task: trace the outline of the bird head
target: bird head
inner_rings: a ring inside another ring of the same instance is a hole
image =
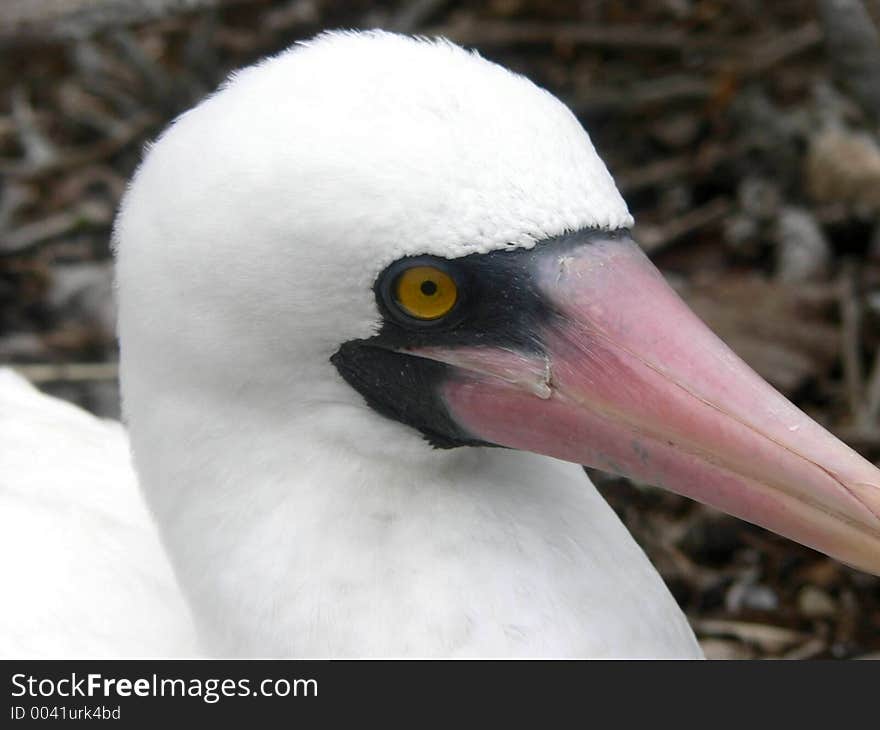
[[[797,540],[865,570],[880,572],[880,471],[812,421],[752,371],[690,312],[630,237],[631,216],[587,134],[564,104],[526,79],[449,43],[374,32],[325,34],[233,76],[218,92],[178,119],[152,146],[126,197],[116,226],[124,394],[128,403],[147,403],[161,382],[187,382],[192,399],[232,399],[254,393],[251,405],[284,403],[294,391],[303,410],[339,401],[402,425],[423,440],[424,449],[496,446],[525,450],[622,474],[680,492]]]

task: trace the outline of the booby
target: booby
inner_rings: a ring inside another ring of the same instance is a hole
[[[203,652],[219,656],[505,656],[698,657],[701,651],[686,620],[652,566],[578,466],[592,465],[680,492],[803,542],[864,570],[880,572],[880,472],[763,382],[689,311],[630,237],[632,217],[586,133],[565,105],[533,83],[450,43],[377,32],[324,34],[234,75],[220,90],[174,122],[150,148],[122,203],[115,229],[123,401],[138,480],[175,573],[155,581],[179,580]]]

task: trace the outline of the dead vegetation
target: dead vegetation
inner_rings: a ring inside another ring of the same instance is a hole
[[[880,18],[880,2],[868,1],[598,0],[590,2],[535,0],[336,2],[332,0],[9,0],[0,13],[0,361],[15,363],[46,388],[110,416],[117,412],[109,235],[114,209],[144,145],[167,121],[211,90],[229,71],[327,27],[377,27],[448,36],[530,76],[566,100],[590,130],[638,220],[636,235],[694,309],[756,369],[812,416],[874,461],[880,460],[880,44],[874,21]],[[804,548],[669,494],[597,476],[603,490],[655,562],[690,617],[710,657],[853,657],[880,654],[880,580],[848,569]]]

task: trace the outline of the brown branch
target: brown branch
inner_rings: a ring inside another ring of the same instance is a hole
[[[741,64],[742,71],[748,75],[758,75],[818,45],[822,39],[822,30],[817,22],[809,22],[791,31],[774,35],[751,48],[744,46],[739,57],[746,59]]]
[[[0,13],[0,45],[19,45],[50,40],[88,37],[106,28],[119,27],[203,9],[235,4],[244,4],[256,0],[3,0],[3,7]]]
[[[713,144],[701,149],[696,155],[688,154],[661,159],[654,162],[621,171],[614,176],[619,189],[624,193],[631,193],[651,186],[663,184],[690,175],[709,171],[720,163],[737,155],[739,151],[731,146]]]
[[[31,382],[35,384],[54,382],[110,381],[118,379],[118,363],[112,362],[102,363],[17,364],[12,366],[14,370]]]
[[[41,129],[37,118],[37,114],[31,105],[26,92],[22,86],[16,86],[11,93],[12,120],[26,160],[33,165],[51,164],[57,157],[56,147]]]
[[[112,209],[101,201],[87,199],[70,209],[48,216],[5,233],[0,241],[0,256],[18,253],[49,240],[60,237],[77,230],[84,226],[105,226],[110,223],[112,216]]]
[[[482,46],[535,45],[559,43],[602,48],[629,48],[672,51],[709,50],[724,55],[745,73],[758,74],[818,44],[822,37],[821,29],[816,22],[808,22],[788,32],[767,37],[752,38],[740,43],[732,43],[726,38],[708,34],[696,34],[670,28],[654,28],[631,25],[599,25],[565,22],[530,22],[495,20],[477,20],[467,17],[456,22],[429,28],[426,34],[443,36],[463,44]]]
[[[878,428],[878,420],[880,420],[880,350],[878,348],[873,364],[871,373],[866,390],[866,402],[863,414],[863,426]]]
[[[718,37],[692,34],[673,29],[653,28],[629,25],[597,25],[567,22],[526,22],[499,20],[477,20],[467,17],[456,22],[427,29],[425,34],[445,37],[463,44],[481,46],[500,46],[532,44],[562,43],[603,47],[679,50],[701,48],[716,48],[725,45],[725,41]]]
[[[143,113],[126,124],[116,135],[105,138],[89,146],[59,151],[53,158],[40,162],[11,162],[7,160],[0,160],[0,175],[23,181],[33,180],[94,162],[111,156],[143,136],[145,132],[157,124],[156,116],[148,113]]]
[[[772,653],[778,652],[794,645],[803,644],[806,637],[803,633],[786,628],[772,625],[724,619],[707,619],[695,617],[691,617],[691,623],[698,635],[703,636],[731,636],[748,643],[755,644]]]
[[[864,382],[861,361],[860,345],[861,309],[857,294],[857,271],[853,260],[846,260],[843,265],[840,277],[839,290],[841,313],[843,328],[842,352],[844,376],[848,401],[853,419],[859,423],[864,401]]]
[[[391,18],[388,24],[388,29],[403,33],[411,33],[419,29],[430,17],[447,4],[447,0],[410,0]]]
[[[588,88],[581,98],[573,103],[572,107],[576,114],[592,113],[599,109],[629,109],[652,104],[668,104],[678,101],[703,101],[710,98],[715,90],[712,83],[702,77],[696,76],[675,74],[629,85],[610,87],[593,86]]]
[[[725,217],[731,210],[733,206],[730,200],[725,197],[718,197],[662,225],[650,224],[642,224],[635,227],[634,234],[636,239],[645,251],[650,254],[656,252],[688,234],[719,221]]]

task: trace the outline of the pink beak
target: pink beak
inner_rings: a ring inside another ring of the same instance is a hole
[[[612,237],[536,258],[535,281],[555,313],[537,336],[544,346],[540,355],[489,347],[457,348],[424,347],[409,353],[454,365],[453,375],[444,383],[442,394],[451,416],[469,433],[487,442],[534,452],[636,478],[675,491],[772,530],[861,569],[880,575],[880,471],[808,417],[752,371],[689,310],[639,248],[626,237]]]

